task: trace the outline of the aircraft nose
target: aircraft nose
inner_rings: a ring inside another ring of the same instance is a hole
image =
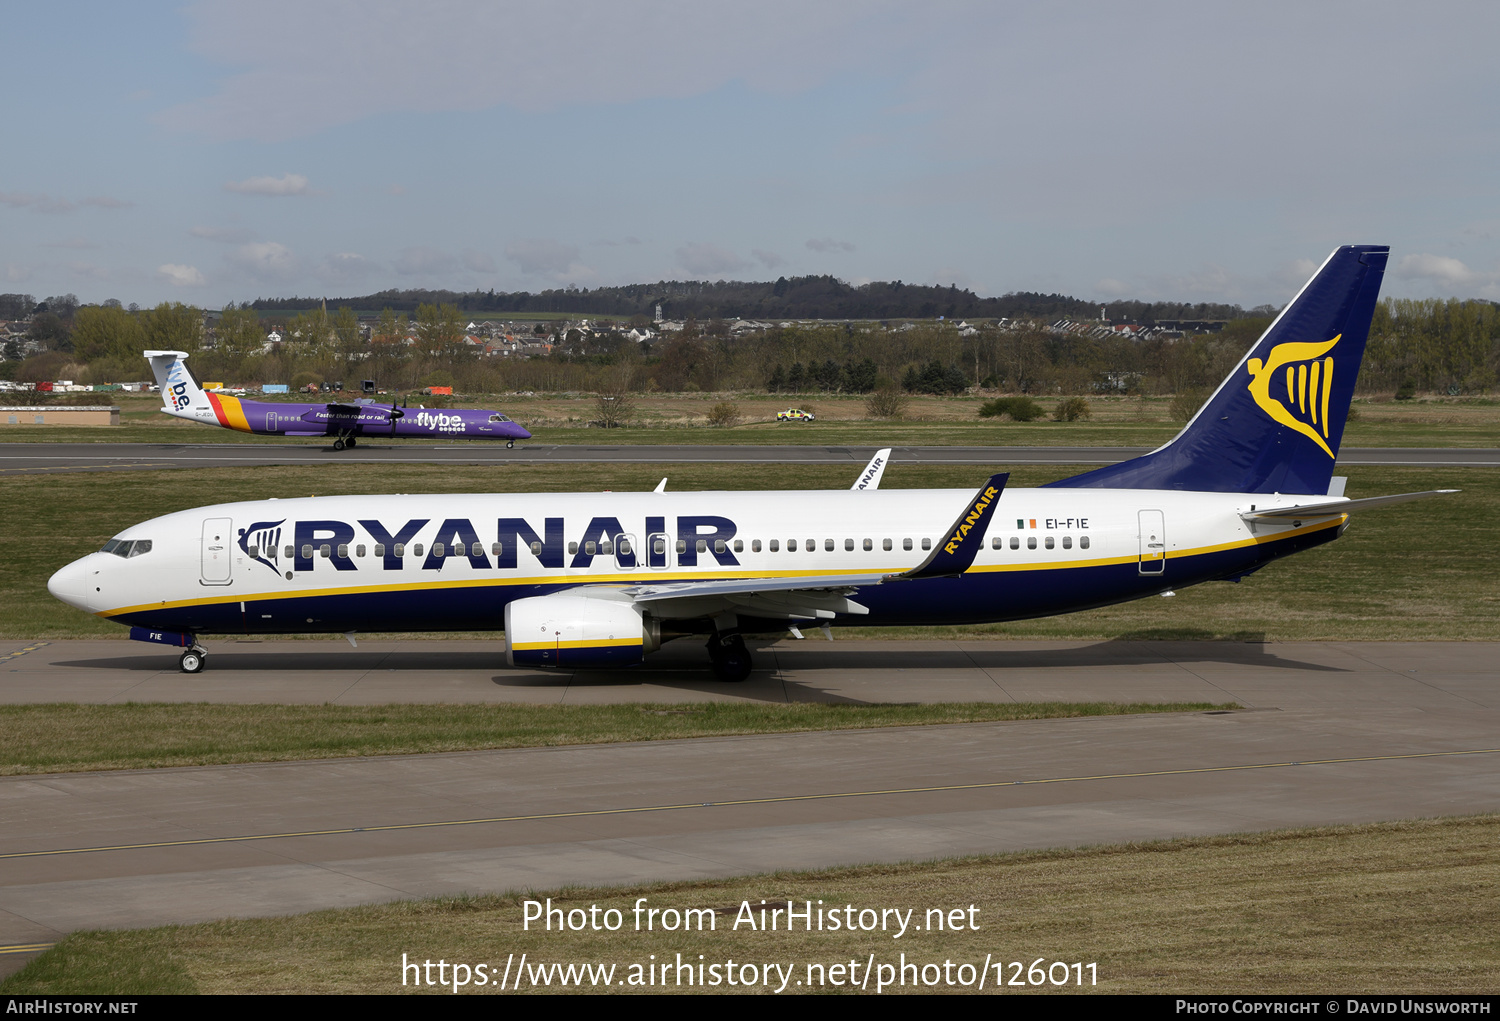
[[[47,585],[48,590],[51,595],[73,607],[84,610],[88,609],[87,600],[87,573],[84,559],[72,562],[60,569],[49,578]]]
[[[532,434],[517,423],[512,423],[514,429],[516,433],[515,439],[525,439],[532,438]]]

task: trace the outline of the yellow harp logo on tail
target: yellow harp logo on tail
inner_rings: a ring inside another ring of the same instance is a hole
[[[1278,423],[1293,429],[1317,443],[1330,458],[1335,456],[1327,444],[1329,407],[1334,371],[1334,358],[1326,357],[1341,338],[1341,334],[1324,343],[1295,342],[1279,344],[1271,350],[1264,364],[1256,357],[1246,363],[1251,377],[1248,389],[1257,405]]]

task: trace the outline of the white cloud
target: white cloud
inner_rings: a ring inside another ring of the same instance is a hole
[[[238,182],[227,182],[224,186],[224,190],[240,194],[277,197],[311,195],[308,178],[304,175],[288,173],[279,178],[266,176],[249,178]]]
[[[1116,298],[1124,297],[1129,291],[1129,287],[1122,281],[1115,278],[1107,277],[1097,281],[1095,285],[1095,291],[1107,297]]]
[[[326,257],[318,267],[315,273],[319,280],[331,286],[347,286],[365,278],[373,267],[371,263],[358,253],[336,253]]]
[[[394,268],[398,274],[412,276],[434,276],[450,273],[457,267],[457,261],[451,255],[427,246],[414,246],[402,249],[394,262]]]
[[[207,281],[199,270],[193,266],[177,264],[164,264],[158,267],[158,276],[173,286],[186,287],[196,287],[205,285]]]
[[[66,199],[38,193],[14,193],[0,192],[0,204],[8,205],[17,208],[27,208],[46,213],[67,213],[76,210],[76,205]]]
[[[254,232],[241,228],[224,228],[198,225],[189,229],[190,236],[221,243],[242,245],[252,240]]]
[[[866,68],[910,45],[915,34],[936,35],[929,13],[888,0],[840,0],[809,5],[795,0],[762,0],[754,4],[693,4],[672,0],[638,0],[625,4],[580,0],[556,0],[547,4],[493,3],[482,0],[364,0],[357,8],[335,0],[208,0],[188,7],[194,49],[207,58],[236,66],[217,93],[160,113],[158,120],[170,127],[232,137],[283,139],[393,111],[474,111],[502,105],[525,111],[547,111],[574,104],[621,104],[645,98],[698,96],[739,80],[754,90],[787,94],[801,91],[848,67]],[[518,74],[514,62],[496,58],[494,40],[504,40],[507,53],[551,54],[566,63],[566,72]],[[652,54],[645,59],[622,62],[621,54]]]
[[[746,268],[748,264],[733,252],[712,244],[694,242],[677,249],[675,253],[679,265],[693,275],[709,276],[738,271]]]
[[[7,282],[22,282],[30,279],[33,275],[32,267],[12,262],[7,262],[4,267],[3,277]]]
[[[1397,265],[1396,275],[1410,279],[1428,279],[1449,286],[1467,286],[1485,278],[1471,270],[1461,260],[1425,253],[1419,253],[1404,256]]]
[[[485,253],[474,250],[466,250],[462,256],[463,267],[475,273],[486,274],[493,274],[497,271],[497,267],[492,257]]]
[[[299,268],[297,260],[290,249],[279,243],[267,241],[248,243],[240,246],[229,253],[226,260],[239,272],[266,284],[280,284],[289,282],[295,278]]]
[[[751,251],[752,256],[764,266],[768,270],[773,270],[782,265],[785,264],[786,260],[774,252],[753,248]]]
[[[832,238],[823,238],[819,239],[810,239],[805,242],[805,247],[812,251],[822,253],[833,253],[838,252],[851,253],[855,251],[855,246],[850,242],[836,240]]]
[[[578,248],[553,239],[531,238],[518,240],[507,245],[505,251],[506,258],[515,261],[523,274],[534,276],[550,276],[565,275],[576,263],[580,253]]]

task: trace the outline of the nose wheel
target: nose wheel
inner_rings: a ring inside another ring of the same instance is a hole
[[[191,674],[201,673],[206,661],[206,653],[203,649],[193,648],[184,652],[179,659],[179,667],[181,672]]]
[[[514,438],[506,442],[507,449],[513,449],[515,444]]]

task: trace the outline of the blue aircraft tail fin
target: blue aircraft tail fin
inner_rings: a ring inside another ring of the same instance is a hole
[[[1266,331],[1185,428],[1169,443],[1146,455],[1048,485],[1063,488],[1117,488],[1225,492],[1325,494],[1328,490],[1389,251],[1386,246],[1344,246],[1336,250]]]

